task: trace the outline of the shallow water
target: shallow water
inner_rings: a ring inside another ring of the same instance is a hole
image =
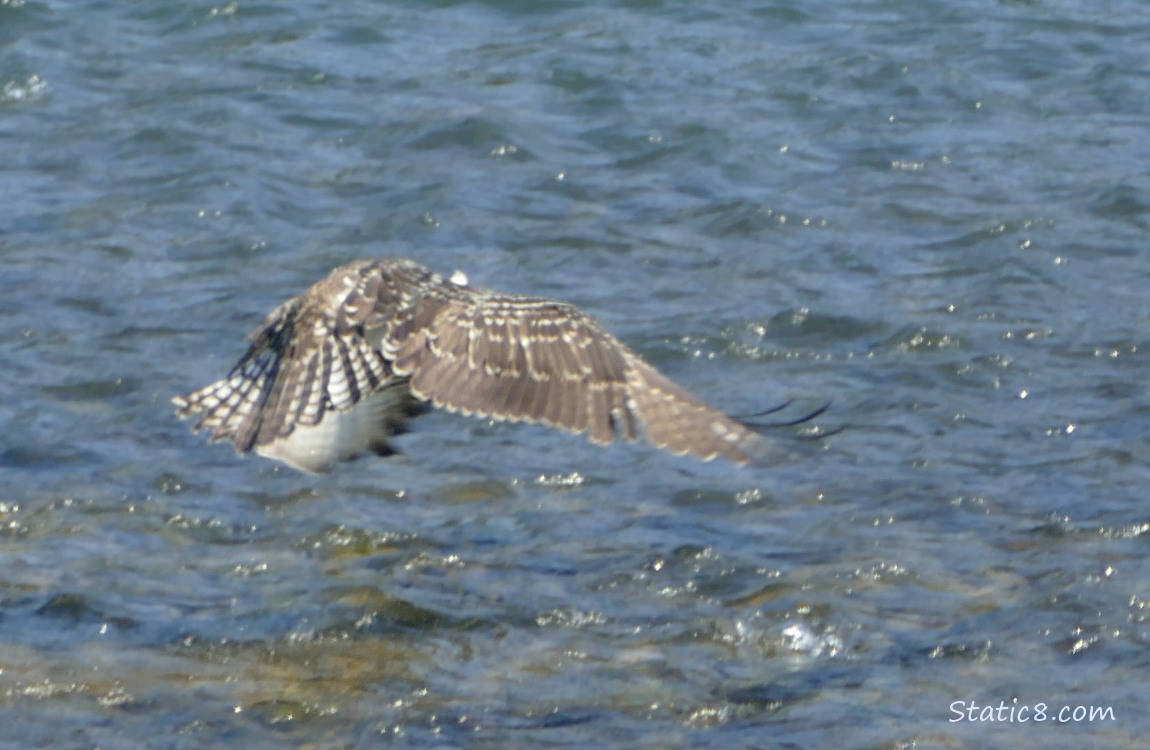
[[[1150,658],[1147,470],[1150,165],[1150,11],[1141,2],[913,2],[728,4],[524,2],[160,5],[7,1],[0,3],[0,469],[0,745],[7,747],[370,747],[390,739],[414,747],[1143,747]],[[475,284],[557,297],[580,304],[675,379],[731,413],[833,402],[819,425],[845,430],[815,446],[781,431],[790,461],[764,470],[700,464],[631,445],[602,450],[572,436],[430,414],[397,442],[401,456],[353,463],[331,477],[308,477],[207,444],[174,418],[168,399],[223,375],[267,310],[347,259],[374,255],[410,255],[443,272],[463,268]],[[969,704],[1003,706],[996,722],[968,720]],[[1095,721],[1074,719],[1076,706],[1110,709]]]

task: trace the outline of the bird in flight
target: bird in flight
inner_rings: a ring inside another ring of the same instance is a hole
[[[211,441],[230,440],[241,455],[252,451],[307,472],[327,472],[337,463],[366,453],[391,454],[388,442],[425,403],[454,412],[501,421],[538,423],[575,433],[587,433],[593,443],[605,445],[620,437],[632,442],[642,435],[654,446],[707,461],[720,457],[740,465],[765,458],[771,442],[748,425],[712,408],[664,376],[586,314],[570,304],[470,287],[461,273],[447,279],[408,259],[359,260],[341,266],[306,292],[279,305],[249,337],[249,349],[225,378],[173,400],[180,418],[200,415],[194,429],[208,431]]]

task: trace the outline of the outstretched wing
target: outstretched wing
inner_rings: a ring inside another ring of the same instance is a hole
[[[404,322],[385,331],[380,345],[397,374],[409,376],[412,395],[445,409],[502,420],[534,422],[590,436],[598,444],[610,444],[617,436],[633,441],[642,433],[657,447],[707,460],[719,457],[741,464],[764,456],[769,441],[741,423],[713,409],[665,377],[579,309],[560,302],[451,286],[424,295],[412,307]]]
[[[270,422],[265,416],[276,390],[286,363],[290,366],[290,358],[285,356],[294,349],[295,320],[299,307],[299,298],[293,298],[279,307],[269,315],[263,326],[251,334],[252,343],[248,351],[225,378],[186,395],[172,398],[180,418],[203,414],[193,429],[208,431],[212,441],[232,439],[241,453],[250,450],[261,429]]]
[[[209,431],[212,441],[230,439],[241,454],[254,450],[310,471],[323,471],[335,462],[368,450],[384,451],[386,435],[396,430],[405,415],[401,407],[391,414],[390,406],[401,405],[398,393],[376,401],[370,415],[349,422],[341,416],[395,383],[388,363],[364,337],[361,329],[349,316],[343,299],[349,292],[343,284],[333,284],[330,277],[304,294],[281,305],[250,335],[252,345],[226,378],[174,400],[180,417],[202,414],[194,429]],[[309,430],[325,423],[327,430]]]

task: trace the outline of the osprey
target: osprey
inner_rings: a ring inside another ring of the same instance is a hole
[[[710,407],[668,379],[576,307],[560,302],[469,287],[462,273],[447,279],[407,259],[358,260],[336,268],[327,278],[276,308],[250,336],[251,346],[225,378],[174,400],[181,418],[201,414],[194,430],[208,430],[212,441],[231,440],[239,453],[255,452],[308,472],[325,472],[337,463],[367,453],[390,454],[387,441],[425,401],[445,410],[503,421],[530,422],[588,435],[595,444],[609,444],[620,436],[632,442],[642,433],[654,446],[707,461],[719,456],[740,465],[765,456],[769,441],[745,424]]]

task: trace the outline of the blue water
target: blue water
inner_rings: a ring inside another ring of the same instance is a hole
[[[1150,316],[1150,6],[1136,0],[1003,2],[607,3],[524,2],[163,4],[0,1],[0,593],[0,747],[589,747],[1143,747],[1149,731],[1150,603],[1147,351]],[[353,257],[410,255],[441,272],[464,269],[476,285],[556,297],[581,305],[653,363],[715,405],[740,415],[795,398],[795,408],[832,402],[819,426],[843,431],[815,445],[780,430],[790,460],[777,467],[741,469],[666,456],[642,445],[600,449],[577,437],[433,413],[397,442],[401,456],[352,463],[330,477],[309,477],[206,443],[175,418],[168,400],[225,374],[268,309]],[[1078,706],[1107,713],[1076,721]]]

